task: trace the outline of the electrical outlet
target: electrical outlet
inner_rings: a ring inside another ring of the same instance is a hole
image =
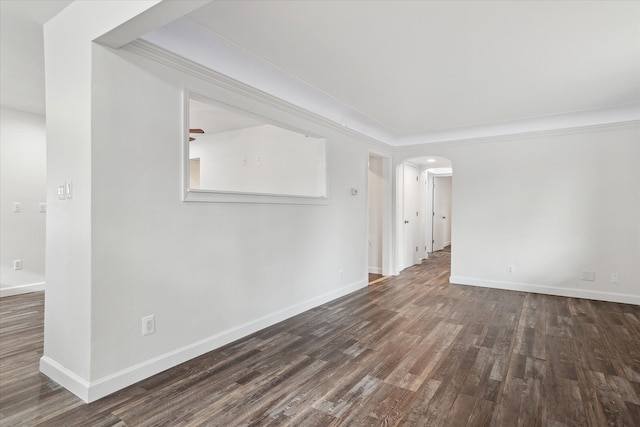
[[[142,335],[144,336],[149,335],[155,333],[156,328],[155,323],[155,315],[149,315],[142,318]]]
[[[21,259],[15,259],[17,260],[13,260],[13,269],[16,270],[20,270],[23,268],[22,261]]]
[[[47,204],[45,203],[39,203],[39,212],[42,213],[46,213],[47,209]]]
[[[13,205],[13,212],[16,213],[21,213],[22,211],[22,206],[21,202],[14,202]]]
[[[515,271],[515,266],[511,265],[507,265],[507,269],[506,269],[508,273],[514,273]]]
[[[619,273],[611,273],[611,284],[620,284],[620,277]]]

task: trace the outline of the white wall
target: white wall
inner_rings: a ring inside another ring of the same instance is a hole
[[[305,136],[273,125],[264,125],[207,135],[198,135],[196,140],[190,143],[190,158],[200,158],[200,189],[222,191],[322,197],[326,196],[325,142],[320,139]]]
[[[45,224],[46,214],[40,212],[40,203],[46,202],[46,132],[44,116],[3,108],[0,111],[0,244],[0,296],[13,295],[43,289],[45,280]],[[20,270],[13,270],[13,261],[17,259],[21,259],[24,267]],[[22,204],[22,213],[14,213],[14,201]]]
[[[47,128],[47,185],[46,266],[47,290],[45,300],[44,353],[40,363],[40,370],[85,400],[92,400],[92,378],[93,317],[92,310],[93,279],[92,262],[93,157],[92,52],[93,40],[115,29],[120,38],[137,34],[130,26],[137,23],[148,29],[159,20],[164,22],[167,14],[182,12],[182,7],[191,7],[193,2],[163,2],[152,0],[141,2],[73,2],[58,15],[44,25]],[[73,180],[73,199],[57,200],[56,187],[61,180]],[[119,303],[111,306],[111,313],[118,313]],[[136,135],[130,134],[123,136],[130,142]],[[161,11],[156,14],[145,14],[150,11]],[[129,147],[135,146],[135,138]]]
[[[286,112],[207,80],[158,64],[125,50],[114,51],[95,45],[92,52],[91,139],[91,212],[90,281],[83,285],[90,293],[90,345],[88,381],[80,382],[89,401],[271,324],[367,285],[367,200],[365,191],[352,195],[351,188],[366,189],[369,145],[335,130]],[[183,160],[182,139],[183,98],[185,89],[326,138],[328,205],[314,205],[207,203],[184,203],[181,198]],[[45,371],[64,383],[78,374],[45,351]],[[158,330],[151,336],[141,336],[141,317],[154,313]],[[72,147],[55,146],[55,156],[73,155]],[[55,310],[81,310],[85,307],[63,307],[54,295]],[[60,332],[65,323],[52,319],[49,326]],[[67,253],[70,264],[75,255]],[[71,346],[67,353],[79,351]]]
[[[402,152],[395,158],[395,162],[424,153],[443,155],[452,160],[454,170],[452,218],[452,282],[640,304],[640,124],[635,123],[577,129],[572,131],[539,133],[524,136],[481,139],[470,143],[435,144]],[[580,280],[580,273],[585,270],[596,272],[595,281]],[[620,284],[610,284],[610,273],[620,273]],[[514,265],[514,273],[507,273],[507,265]]]

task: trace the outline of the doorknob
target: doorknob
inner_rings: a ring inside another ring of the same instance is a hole
[[[410,222],[407,220],[405,220],[404,223],[407,224]]]
[[[446,219],[445,215],[444,217],[443,215],[442,219]]]

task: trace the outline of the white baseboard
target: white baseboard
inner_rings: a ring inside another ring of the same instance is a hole
[[[39,365],[40,371],[47,376],[70,391],[84,401],[88,403],[90,383],[51,359],[45,356],[42,356]]]
[[[451,245],[451,241],[446,241],[448,242],[445,242],[443,246],[445,247],[443,248],[445,248]]]
[[[454,284],[467,285],[500,289],[527,292],[561,296],[597,300],[620,303],[640,305],[640,296],[636,295],[624,294],[571,288],[551,287],[552,286],[500,281],[494,281],[458,276],[450,276],[450,283]]]
[[[27,284],[18,286],[6,287],[0,288],[0,297],[4,297],[29,293],[39,291],[45,290],[45,282],[39,282],[37,283]]]
[[[373,274],[382,274],[382,268],[378,267],[368,267],[368,273]]]
[[[76,395],[84,401],[90,403],[149,377],[220,347],[308,310],[358,290],[367,286],[367,280],[356,282],[331,292],[310,299],[240,325],[186,346],[174,350],[94,381],[88,382],[44,355],[40,361],[40,371]]]

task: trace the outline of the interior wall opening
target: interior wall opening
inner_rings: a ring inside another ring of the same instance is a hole
[[[367,216],[368,222],[367,245],[367,264],[368,284],[374,284],[380,282],[392,274],[390,250],[391,228],[391,206],[390,202],[391,194],[391,158],[370,152],[368,162],[368,196]]]
[[[452,163],[449,159],[438,156],[422,156],[407,159],[399,164],[396,171],[396,213],[396,243],[396,271],[400,272],[404,269],[420,263],[436,252],[443,251],[451,252],[452,244],[452,206],[453,172]]]

